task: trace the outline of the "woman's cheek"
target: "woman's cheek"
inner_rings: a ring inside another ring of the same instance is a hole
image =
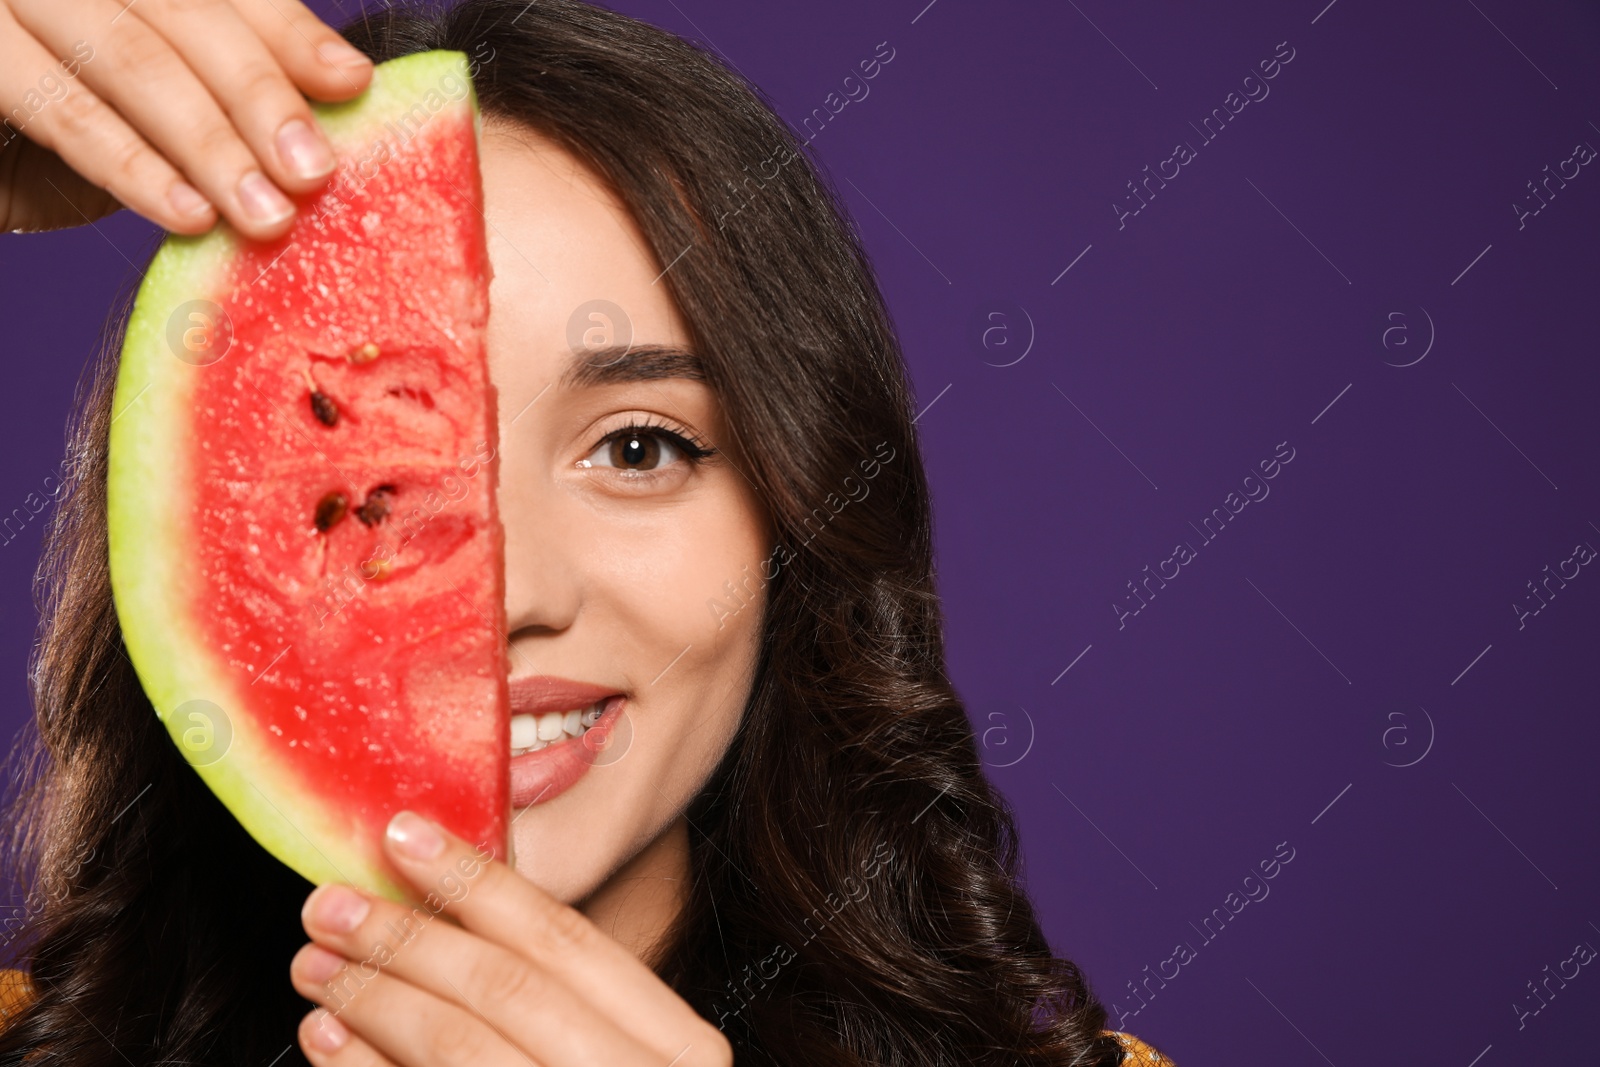
[[[703,506],[681,512],[674,535],[673,563],[660,572],[655,592],[659,611],[666,612],[684,646],[717,651],[743,649],[761,624],[769,587],[775,575],[769,560],[773,550],[752,496],[723,480],[717,486],[718,492],[703,498]]]

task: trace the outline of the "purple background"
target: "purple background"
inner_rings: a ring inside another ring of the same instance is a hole
[[[861,4],[844,0],[637,0],[622,9],[714,46],[797,124],[886,40],[896,55],[812,144],[858,221],[907,344],[934,491],[952,676],[971,707],[994,777],[1021,813],[1030,884],[1057,949],[1082,964],[1118,1021],[1188,1066],[1237,1060],[1247,1042],[1254,1062],[1357,1064],[1377,1059],[1489,1067],[1591,1052],[1600,981],[1587,967],[1520,1028],[1514,1003],[1535,1007],[1524,985],[1600,937],[1594,777],[1600,581],[1587,567],[1520,628],[1513,604],[1584,541],[1600,546],[1594,324],[1600,168],[1586,167],[1520,228],[1512,203],[1533,200],[1526,184],[1600,137],[1594,6],[1485,0],[1238,2],[1219,8],[946,0]],[[152,228],[125,216],[70,233],[0,237],[0,286],[13,410],[0,424],[0,514],[18,506],[56,470],[73,385],[115,291],[148,249]],[[0,548],[2,730],[22,723],[40,515]],[[1295,457],[1210,544],[1193,529],[1283,441]],[[1295,56],[1210,144],[1193,128],[1285,40]],[[1282,841],[1295,857],[1212,941],[1196,929]],[[1120,228],[1114,206],[1183,139],[1197,157]],[[1196,557],[1121,627],[1114,603],[1137,606],[1127,585],[1183,541]],[[1195,954],[1142,1008],[1127,988],[1183,941]]]

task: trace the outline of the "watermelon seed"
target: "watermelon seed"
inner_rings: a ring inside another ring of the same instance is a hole
[[[343,493],[332,491],[323,496],[316,506],[314,520],[317,531],[325,533],[345,517],[348,507],[348,499]]]
[[[308,369],[302,368],[301,373],[309,391],[310,406],[315,417],[326,426],[333,427],[338,420],[340,410],[334,401],[319,390]]]
[[[356,509],[357,518],[365,525],[371,527],[384,519],[390,513],[390,501],[395,491],[394,485],[380,485],[371,491],[361,506]]]
[[[325,425],[331,427],[337,423],[339,416],[339,410],[335,402],[325,394],[315,389],[310,394],[310,404],[313,413],[318,420]]]
[[[382,580],[387,577],[391,566],[390,562],[386,559],[373,558],[361,564],[360,569],[363,576],[369,580]]]
[[[376,344],[369,342],[349,351],[348,358],[352,363],[361,364],[369,363],[378,358],[380,354],[380,349]]]

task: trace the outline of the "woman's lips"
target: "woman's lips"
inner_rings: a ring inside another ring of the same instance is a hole
[[[609,741],[611,733],[621,716],[627,698],[619,694],[605,696],[601,717],[579,737],[568,737],[539,750],[512,757],[510,761],[510,790],[512,807],[518,809],[549,801],[575,784],[594,763]],[[541,712],[568,709],[581,705],[560,702],[575,696],[581,701],[586,696],[575,689],[552,691],[554,700],[529,701],[525,706],[518,704],[516,681],[512,681],[512,709],[514,714],[535,713],[536,702]],[[589,704],[599,700],[600,696],[587,697]]]
[[[521,678],[512,678],[509,682],[509,695],[512,715],[523,714],[537,715],[551,712],[585,708],[599,701],[618,694],[619,690],[552,676],[529,676]]]

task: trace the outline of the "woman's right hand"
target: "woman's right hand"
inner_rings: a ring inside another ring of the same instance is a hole
[[[267,240],[288,231],[295,207],[285,195],[311,192],[325,181],[335,162],[305,100],[338,101],[356,96],[371,80],[372,64],[297,0],[0,0],[0,231],[42,230],[85,224],[125,206],[170,231],[194,235],[210,229],[220,215],[246,236]]]

